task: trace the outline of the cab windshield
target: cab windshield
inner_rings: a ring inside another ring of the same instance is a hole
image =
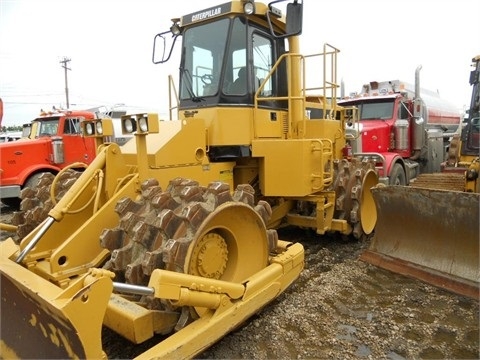
[[[180,93],[180,99],[184,100],[186,99],[199,100],[201,96],[215,95],[218,91],[219,81],[224,61],[225,48],[230,19],[223,19],[215,23],[207,24],[187,29],[184,34],[183,47],[182,51],[183,55],[183,63],[180,69],[180,80],[181,84]]]
[[[381,102],[368,102],[362,103],[359,107],[360,120],[376,120],[380,119],[384,120],[393,118],[394,105],[394,101],[383,101]]]
[[[38,122],[37,133],[36,135],[40,137],[56,135],[57,133],[58,126],[59,122],[59,118],[53,118],[49,120],[43,120]]]
[[[180,71],[180,100],[191,100],[195,102],[202,102],[209,97],[218,96],[218,101],[231,103],[233,97],[253,102],[252,97],[261,82],[271,70],[274,62],[274,47],[272,39],[253,24],[249,24],[244,17],[223,18],[215,22],[203,24],[188,29],[183,33],[182,56]],[[272,95],[272,80],[268,80],[263,89],[265,91],[264,96]],[[251,55],[247,49],[252,48]],[[247,63],[254,66],[247,67]]]
[[[347,106],[356,106],[358,109],[360,120],[385,120],[393,118],[394,107],[395,103],[393,99],[389,100],[377,101],[372,101],[350,102],[342,103],[342,105]]]

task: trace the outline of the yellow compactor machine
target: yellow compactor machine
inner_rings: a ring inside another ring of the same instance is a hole
[[[290,1],[283,10],[276,8],[278,1],[267,4],[244,0],[228,2],[174,19],[169,30],[154,37],[153,63],[167,62],[174,49],[180,51],[178,92],[170,77],[171,120],[163,121],[154,114],[135,114],[122,116],[122,129],[135,137],[122,147],[104,140],[113,133],[111,120],[82,121],[83,134],[98,139],[97,156],[63,196],[55,185],[45,194],[42,187],[28,190],[33,211],[24,211],[24,222],[40,224],[24,236],[18,245],[11,237],[0,244],[1,306],[1,358],[107,358],[108,352],[102,339],[102,328],[107,327],[131,343],[140,344],[152,338],[160,340],[138,354],[138,358],[190,358],[201,352],[277,297],[298,277],[304,265],[303,245],[280,240],[275,229],[285,224],[314,229],[318,233],[335,232],[360,238],[373,231],[376,221],[376,209],[370,189],[377,184],[377,173],[369,161],[357,161],[346,151],[345,124],[355,118],[353,110],[336,106],[336,71],[338,50],[330,45],[320,46],[319,53],[307,56],[300,54],[299,39],[302,29],[303,1]],[[40,213],[48,209],[46,220]]]

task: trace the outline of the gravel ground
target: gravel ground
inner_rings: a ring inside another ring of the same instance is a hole
[[[479,302],[471,299],[455,295],[412,279],[377,268],[358,260],[359,255],[369,242],[342,241],[332,237],[307,236],[303,233],[302,241],[306,250],[306,266],[298,281],[291,286],[284,294],[241,329],[229,335],[202,354],[199,358],[290,359],[330,359],[334,358],[349,359],[479,359]],[[282,237],[300,240],[298,230],[281,232]]]
[[[305,269],[298,280],[282,295],[236,331],[227,335],[220,341],[196,358],[203,359],[393,359],[480,359],[479,344],[479,301],[456,295],[408,278],[382,270],[358,260],[359,254],[368,246],[369,241],[349,241],[327,236],[320,237],[297,229],[284,229],[279,231],[281,239],[303,242],[306,252]],[[125,342],[118,346],[110,347],[107,351],[109,358],[130,358],[138,355],[147,344],[136,347]],[[0,221],[8,223],[11,213],[6,208],[2,208]],[[1,238],[5,238],[7,234],[2,232]]]

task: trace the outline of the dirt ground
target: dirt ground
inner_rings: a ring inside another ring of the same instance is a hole
[[[285,229],[278,231],[282,239],[302,242],[306,251],[305,269],[299,278],[287,291],[234,332],[229,334],[196,358],[201,359],[432,359],[480,359],[479,342],[479,305],[477,301],[450,293],[409,278],[382,270],[357,259],[370,242],[349,241],[327,236],[322,237],[296,229]],[[115,338],[105,330],[104,347],[109,358],[124,359],[135,357],[152,345],[148,343],[136,346],[124,341],[113,343]],[[2,208],[0,221],[8,223],[11,213],[7,208]],[[3,231],[1,239],[8,235]]]
[[[308,236],[303,232],[288,230],[280,233],[286,238],[301,240],[306,250],[306,266],[298,281],[291,286],[283,295],[239,330],[231,334],[202,354],[198,358],[291,359],[330,359],[334,358],[349,359],[479,359],[479,302],[452,294],[409,278],[388,272],[357,260],[360,254],[369,242],[343,241],[333,237]]]

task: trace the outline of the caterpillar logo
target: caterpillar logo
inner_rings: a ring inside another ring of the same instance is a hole
[[[205,20],[231,11],[231,3],[226,3],[221,5],[206,9],[198,12],[183,16],[182,21],[182,26],[193,23],[199,21]]]
[[[196,14],[192,15],[192,19],[191,20],[192,22],[205,19],[208,18],[221,14],[221,9],[219,6],[218,8],[212,9]]]

